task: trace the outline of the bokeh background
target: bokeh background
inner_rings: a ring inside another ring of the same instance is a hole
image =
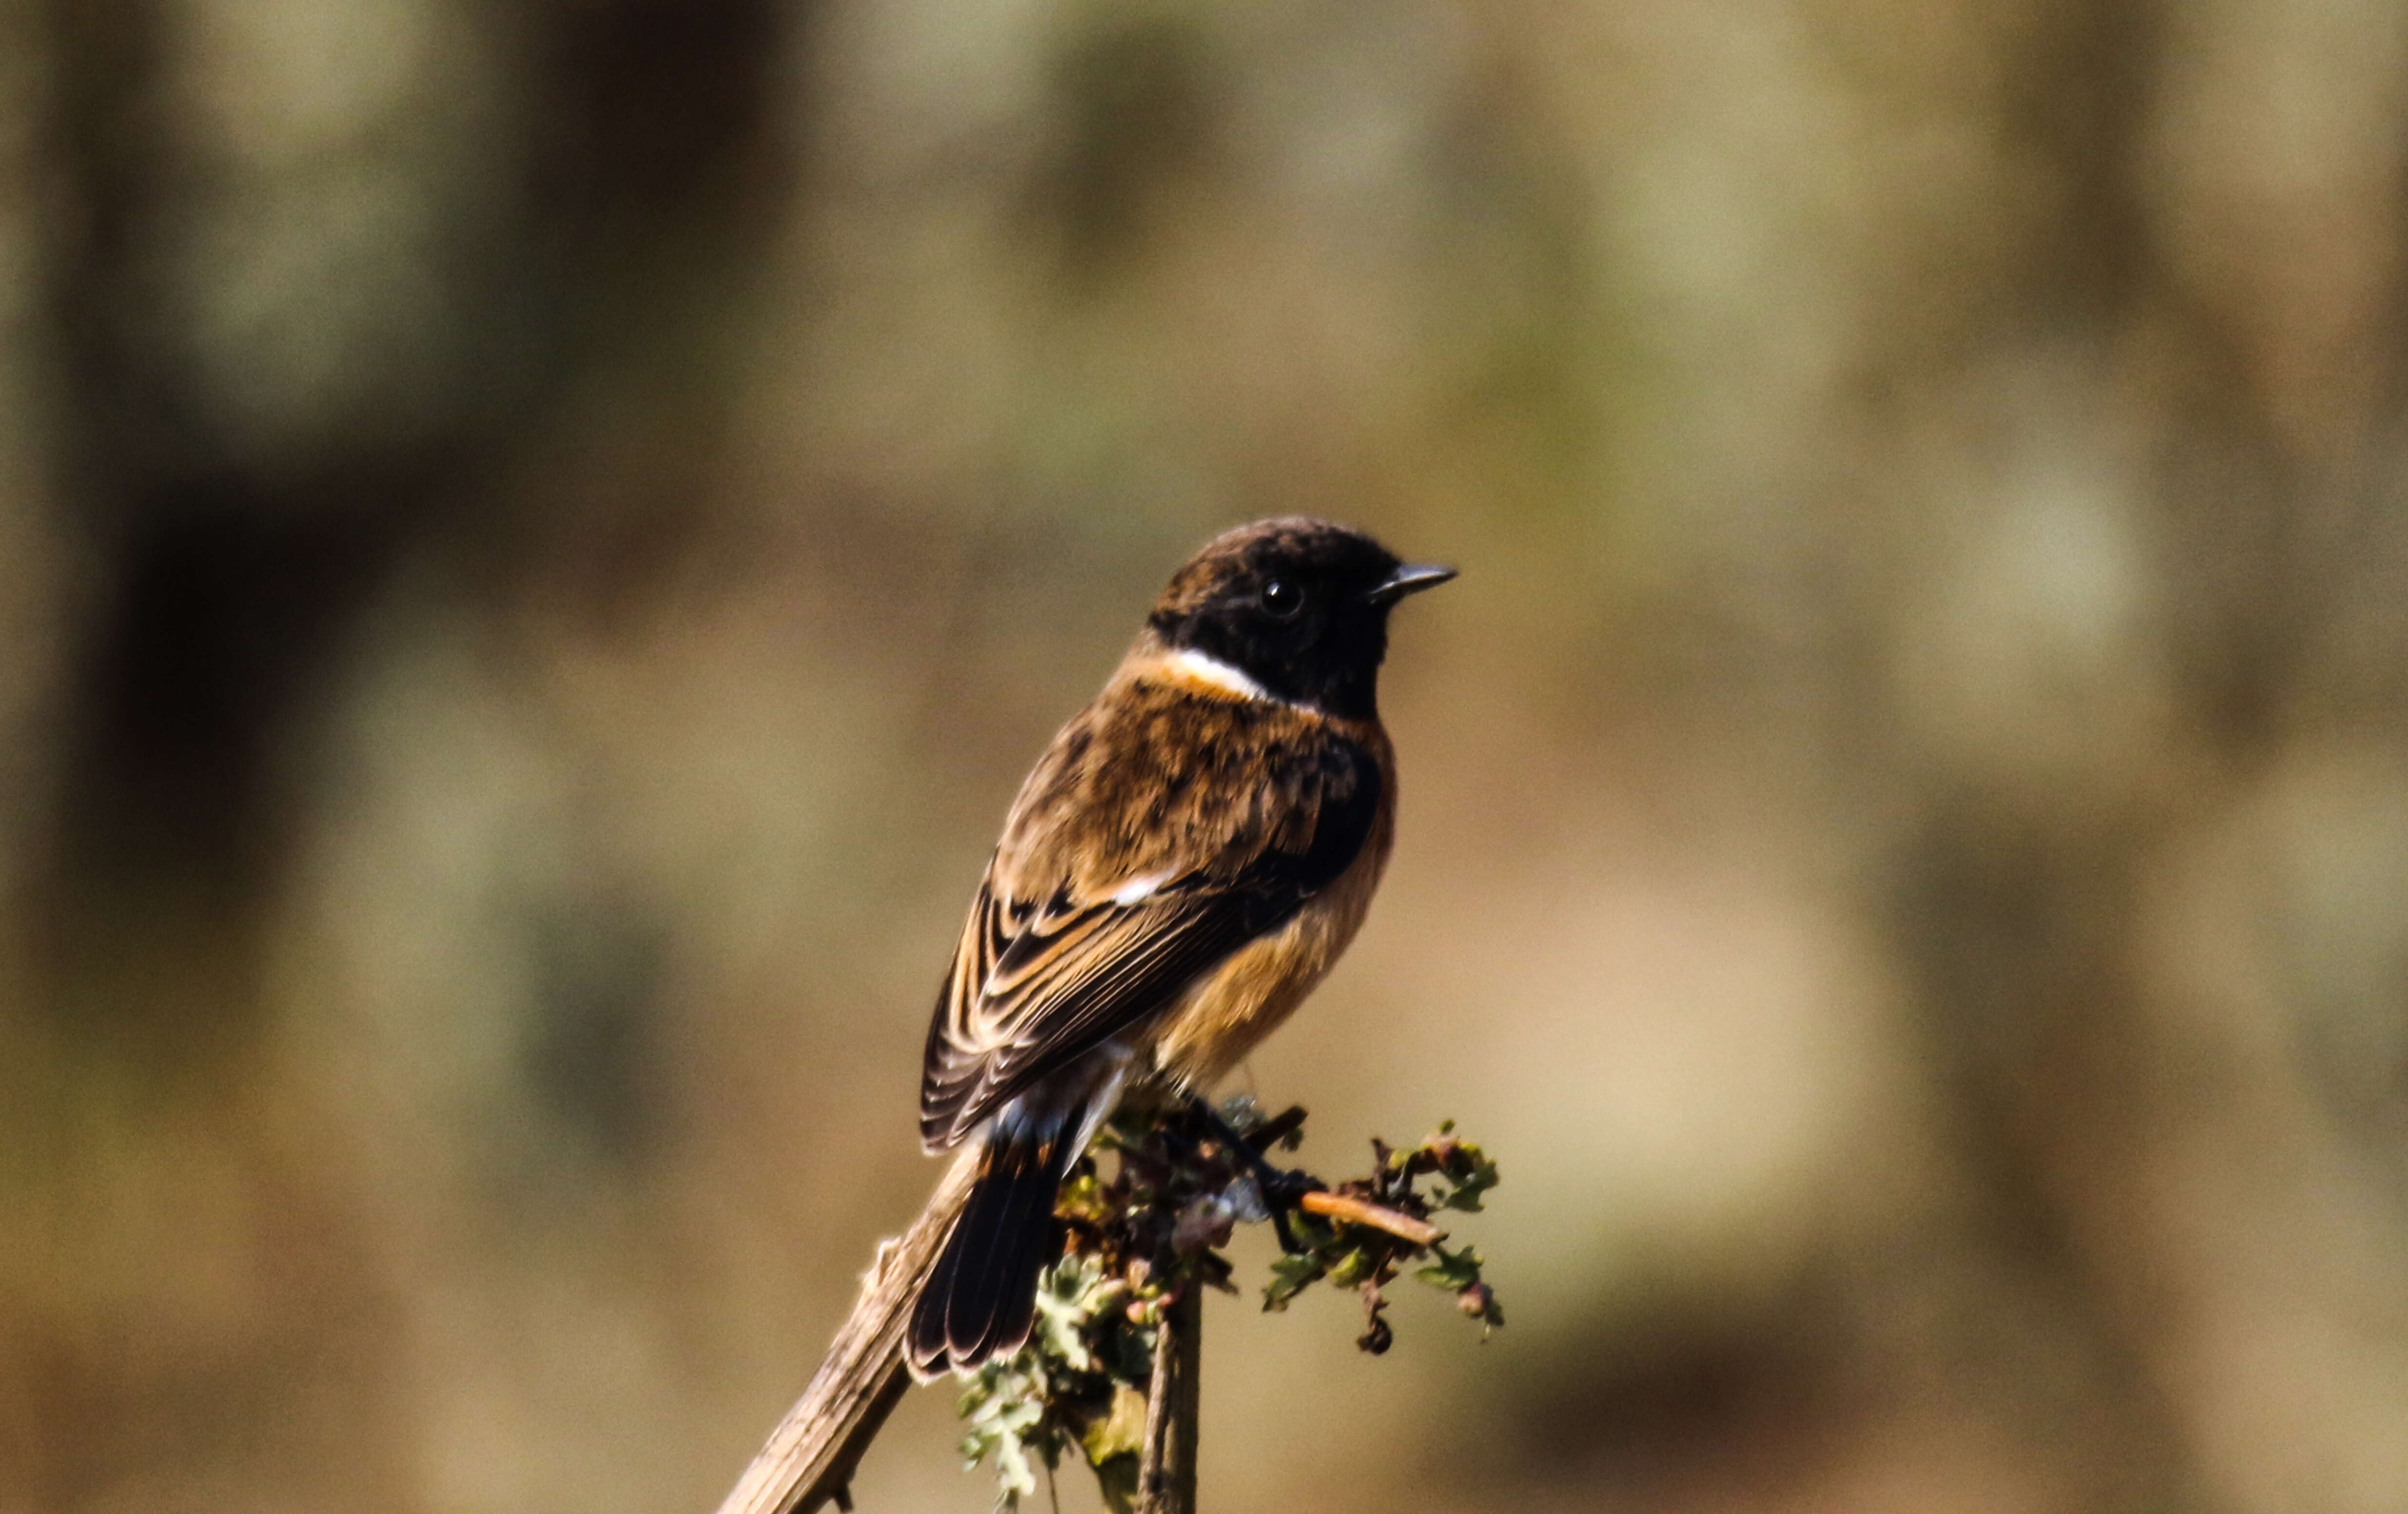
[[[1219,1510],[2398,1511],[2408,1501],[2408,10],[2378,0],[1299,0],[1279,5],[1168,0],[6,0],[0,33],[0,1509],[29,1514],[708,1510],[805,1380],[870,1252],[934,1180],[912,1132],[919,1039],[961,910],[1020,773],[1111,664],[1168,568],[1224,524],[1298,509],[1349,519],[1465,575],[1399,615],[1385,706],[1404,760],[1401,840],[1383,899],[1348,963],[1245,1077],[1313,1110],[1312,1166],[1455,1117],[1501,1157],[1508,1182],[1474,1222],[1512,1322],[1485,1345],[1437,1295],[1403,1297],[1390,1357],[1358,1357],[1348,1300],[1210,1313],[1203,1485]],[[856,1491],[865,1510],[984,1508],[993,1483],[956,1468],[947,1393],[921,1393],[875,1448]]]

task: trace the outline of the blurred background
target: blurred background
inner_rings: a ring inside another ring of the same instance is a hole
[[[1107,672],[1169,568],[1221,526],[1278,511],[1338,516],[1464,577],[1399,615],[1384,705],[1403,759],[1401,843],[1352,957],[1240,1081],[1314,1112],[1305,1163],[1329,1172],[1452,1116],[1501,1158],[1507,1183],[1472,1221],[1512,1322],[1484,1345],[1440,1295],[1405,1294],[1388,1358],[1359,1357],[1350,1300],[1211,1306],[1202,1481],[1215,1510],[2384,1511],[2408,1502],[2408,9],[2370,0],[1294,1],[4,0],[0,43],[0,1511],[529,1514],[711,1508],[811,1370],[871,1251],[934,1181],[912,1120],[924,1018],[980,865],[1025,765]],[[862,1508],[981,1510],[993,1481],[957,1470],[948,1393],[911,1397],[863,1469]]]

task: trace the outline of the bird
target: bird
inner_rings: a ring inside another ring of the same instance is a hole
[[[1258,521],[1217,535],[1173,574],[1103,691],[1059,731],[1019,789],[960,935],[925,1042],[920,1109],[922,1143],[931,1154],[981,1142],[972,1188],[910,1310],[904,1345],[912,1375],[923,1382],[1017,1352],[1031,1333],[1038,1279],[1056,1247],[1052,1212],[1067,1172],[1125,1096],[1198,1096],[1237,1066],[1320,982],[1359,929],[1391,851],[1396,801],[1395,760],[1375,697],[1391,609],[1404,598],[1455,578],[1453,567],[1404,562],[1362,531],[1312,518]]]

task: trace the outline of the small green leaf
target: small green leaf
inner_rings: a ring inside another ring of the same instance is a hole
[[[1041,1279],[1035,1301],[1038,1319],[1037,1346],[1040,1354],[1080,1372],[1094,1370],[1094,1362],[1082,1334],[1094,1312],[1101,1268],[1084,1256],[1072,1256],[1053,1266]]]
[[[1019,1497],[1034,1494],[1037,1481],[1022,1443],[1017,1435],[1008,1436],[996,1449],[998,1480],[1002,1494],[998,1506],[1008,1508],[1016,1507]]]
[[[1309,1252],[1324,1251],[1335,1244],[1338,1235],[1336,1224],[1297,1209],[1290,1214],[1291,1229],[1298,1243]]]
[[[1498,1185],[1499,1178],[1494,1164],[1484,1162],[1450,1186],[1432,1194],[1438,1207],[1477,1212],[1483,1209],[1482,1195]]]
[[[1326,1268],[1317,1254],[1312,1251],[1279,1256],[1270,1265],[1271,1278],[1264,1293],[1264,1308],[1266,1312],[1281,1311],[1308,1286],[1324,1276]]]
[[[1065,1183],[1056,1200],[1055,1211],[1057,1215],[1096,1225],[1109,1221],[1112,1215],[1112,1207],[1102,1185],[1091,1168],[1075,1175]]]
[[[1466,1246],[1461,1250],[1451,1252],[1441,1245],[1431,1248],[1439,1261],[1415,1271],[1414,1277],[1419,1281],[1452,1292],[1458,1293],[1481,1281],[1481,1260],[1475,1247]]]
[[[1147,1394],[1125,1383],[1115,1386],[1111,1413],[1089,1426],[1080,1444],[1091,1466],[1100,1467],[1113,1457],[1141,1452],[1147,1407]]]
[[[1368,1248],[1348,1248],[1327,1269],[1327,1278],[1333,1287],[1351,1288],[1359,1284],[1376,1269],[1376,1260]]]
[[[1136,1453],[1112,1458],[1094,1467],[1099,1490],[1106,1507],[1112,1514],[1134,1514],[1139,1488],[1140,1459]]]

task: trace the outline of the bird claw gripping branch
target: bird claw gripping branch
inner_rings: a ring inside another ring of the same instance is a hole
[[[1475,1212],[1498,1179],[1495,1163],[1446,1123],[1417,1146],[1396,1150],[1374,1138],[1372,1172],[1330,1188],[1314,1178],[1267,1168],[1262,1153],[1298,1147],[1305,1115],[1299,1107],[1268,1118],[1242,1097],[1215,1110],[1200,1106],[1116,1116],[1094,1146],[1113,1158],[1109,1179],[1092,1153],[1072,1169],[1054,1209],[1066,1244],[1039,1284],[1037,1326],[1028,1345],[1010,1359],[987,1362],[969,1378],[959,1407],[967,1430],[960,1448],[970,1465],[995,1456],[1003,1508],[1034,1493],[1038,1462],[1051,1472],[1073,1447],[1096,1472],[1108,1506],[1126,1510],[1135,1497],[1155,1333],[1167,1307],[1183,1292],[1202,1285],[1235,1293],[1234,1268],[1222,1251],[1238,1223],[1283,1219],[1283,1249],[1262,1296],[1265,1310],[1280,1311],[1316,1280],[1358,1292],[1367,1321],[1357,1347],[1377,1355],[1393,1342],[1384,1288],[1415,1261],[1414,1278],[1450,1293],[1464,1314],[1493,1329],[1505,1321],[1475,1248],[1449,1249],[1431,1218],[1446,1210]]]

